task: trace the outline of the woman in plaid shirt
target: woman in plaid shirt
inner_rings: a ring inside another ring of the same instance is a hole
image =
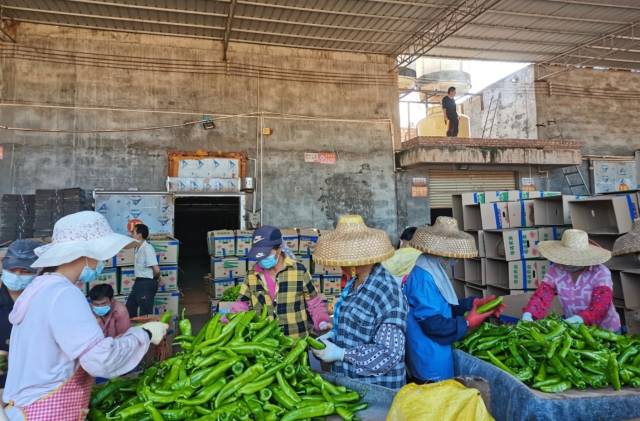
[[[335,231],[322,236],[314,252],[314,260],[320,264],[348,268],[352,275],[334,309],[334,329],[320,338],[327,346],[322,350],[313,350],[314,354],[324,362],[332,363],[332,373],[394,389],[402,387],[407,382],[404,358],[407,308],[400,286],[393,277],[380,263],[393,255],[394,250],[387,236],[383,231],[368,228],[359,215],[341,217]]]
[[[252,248],[249,252],[249,258],[255,258],[257,263],[253,272],[249,273],[241,287],[239,300],[232,306],[231,312],[237,312],[246,311],[252,309],[260,313],[263,306],[267,306],[269,313],[277,317],[285,334],[294,338],[304,336],[308,333],[308,314],[315,330],[321,332],[331,328],[327,308],[322,296],[315,290],[312,279],[304,265],[296,262],[293,255],[287,251],[283,243],[281,231],[277,228],[270,226],[262,226],[254,232]]]

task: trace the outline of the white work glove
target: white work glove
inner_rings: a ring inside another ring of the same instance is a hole
[[[325,362],[330,363],[337,361],[342,361],[344,358],[345,349],[339,347],[330,341],[326,339],[322,341],[326,346],[324,349],[320,350],[312,349],[313,354],[319,359]]]
[[[571,324],[584,324],[584,322],[583,318],[578,315],[574,315],[564,320],[568,323]]]
[[[140,327],[150,333],[151,335],[150,341],[155,345],[159,344],[165,336],[169,327],[169,325],[165,323],[159,322],[148,322],[141,325]]]
[[[331,341],[332,340],[335,338],[335,334],[333,330],[330,330],[330,331],[318,337],[317,340],[323,341],[323,342],[327,340]]]
[[[527,312],[523,313],[521,320],[527,322],[533,322],[533,318],[531,313]]]

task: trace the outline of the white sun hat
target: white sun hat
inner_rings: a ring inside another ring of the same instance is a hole
[[[600,247],[590,244],[588,235],[585,231],[574,229],[568,229],[563,233],[561,241],[543,241],[538,244],[538,249],[541,255],[552,262],[565,265],[576,266],[591,266],[606,263],[611,257],[611,252]]]
[[[51,243],[35,249],[35,254],[39,257],[31,266],[36,268],[54,267],[71,262],[81,257],[86,257],[100,261],[108,259],[114,256],[121,250],[136,243],[133,238],[115,233],[103,215],[93,211],[84,211],[68,215],[60,219],[55,223]]]

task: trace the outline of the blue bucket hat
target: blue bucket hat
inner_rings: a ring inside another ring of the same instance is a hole
[[[282,245],[282,233],[278,228],[271,226],[262,226],[254,232],[252,243],[252,247],[247,256],[251,259],[255,259],[259,261],[269,256],[273,249]]]
[[[18,269],[22,269],[34,272],[36,271],[31,266],[38,258],[34,251],[38,247],[42,246],[42,243],[34,240],[27,239],[15,240],[8,248],[7,252],[2,261],[2,267],[7,270]]]

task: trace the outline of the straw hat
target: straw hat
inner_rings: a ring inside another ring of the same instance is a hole
[[[541,255],[552,262],[572,266],[589,266],[601,264],[607,262],[611,257],[611,252],[602,248],[589,243],[588,235],[585,231],[574,229],[569,229],[564,232],[560,241],[543,241],[538,244],[538,249]]]
[[[470,258],[477,257],[478,253],[475,241],[472,235],[459,230],[457,220],[451,217],[439,216],[433,226],[425,226],[418,229],[409,244],[413,247],[425,253],[437,256],[456,258]]]
[[[314,250],[313,258],[316,263],[327,266],[360,266],[378,263],[387,259],[393,255],[395,251],[387,235],[384,231],[367,227],[360,215],[345,215],[340,218],[335,230],[321,236]]]
[[[615,241],[612,252],[613,256],[619,256],[628,254],[639,253],[640,251],[640,219],[635,219],[631,231],[626,234],[621,236]]]
[[[87,257],[101,262],[114,256],[122,249],[134,245],[135,239],[115,233],[103,215],[93,211],[83,211],[68,215],[60,219],[55,223],[51,243],[35,249],[35,254],[40,257],[32,264],[32,268],[40,268],[53,267],[68,263],[82,257]]]

